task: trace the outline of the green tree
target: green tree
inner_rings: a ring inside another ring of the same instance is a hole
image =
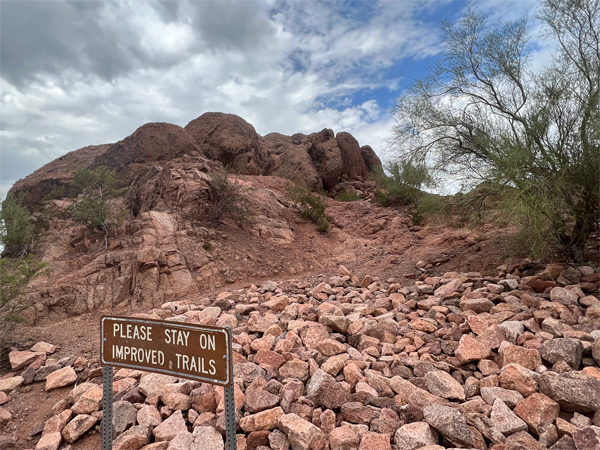
[[[410,160],[407,160],[399,162],[393,161],[386,164],[385,171],[380,167],[376,168],[373,175],[373,179],[380,187],[384,188],[393,199],[399,200],[405,204],[413,204],[417,203],[424,193],[421,188],[428,187],[433,187],[435,183],[432,176],[423,164],[417,166]]]
[[[19,194],[10,194],[1,202],[0,209],[0,244],[4,247],[3,254],[9,256],[24,256],[29,252],[33,237],[35,227],[31,218],[31,214],[24,204],[24,200],[25,194],[21,193]]]
[[[122,216],[122,213],[117,212],[112,198],[120,193],[115,187],[117,183],[114,171],[102,166],[93,170],[85,168],[79,169],[73,172],[70,188],[71,195],[74,201],[72,208],[73,220],[86,224],[105,233],[105,248],[108,244],[108,236],[110,229],[118,225]]]
[[[441,57],[426,77],[417,81],[395,101],[392,111],[395,121],[391,145],[400,161],[410,161],[417,166],[428,166],[436,177],[467,181],[471,187],[485,181],[506,190],[508,210],[530,236],[530,243],[553,240],[575,261],[584,260],[584,247],[597,219],[600,201],[600,44],[600,0],[542,0],[539,17],[545,26],[545,33],[557,42],[557,49],[551,65],[538,72],[532,70],[526,18],[488,27],[485,17],[471,11],[456,24],[442,22],[445,47]]]
[[[51,272],[48,262],[43,262],[39,261],[32,254],[11,260],[7,257],[0,258],[0,345],[5,345],[4,340],[11,336],[11,331],[15,323],[23,320],[20,313],[31,305],[23,297],[25,289],[31,280],[39,276],[45,275]]]

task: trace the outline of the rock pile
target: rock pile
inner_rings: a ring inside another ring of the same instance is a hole
[[[235,396],[239,449],[306,450],[441,450],[448,447],[499,450],[598,450],[600,446],[600,330],[599,274],[590,267],[549,266],[533,276],[522,276],[518,268],[503,266],[496,277],[483,277],[478,273],[447,273],[437,277],[422,270],[414,286],[402,286],[393,280],[359,279],[340,265],[339,273],[313,286],[297,281],[285,290],[272,281],[246,290],[223,293],[203,305],[186,302],[168,302],[143,317],[233,327]],[[163,375],[125,369],[115,372],[113,433],[115,450],[220,450],[224,448],[224,404],[222,388]],[[36,450],[57,450],[63,442],[72,443],[99,424],[102,414],[101,368],[92,368],[82,360],[55,361],[46,356],[54,350],[47,344],[38,344],[31,351],[10,353],[13,374],[0,382],[0,426],[11,423],[10,392],[23,384],[45,380],[47,390],[80,382],[53,410],[55,414],[44,423]]]

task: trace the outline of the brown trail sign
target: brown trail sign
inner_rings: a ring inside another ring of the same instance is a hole
[[[145,370],[197,380],[222,386],[230,386],[232,379],[228,363],[231,350],[231,335],[227,328],[118,316],[102,316],[102,364],[111,366]]]
[[[112,443],[112,366],[143,370],[196,380],[224,387],[227,449],[236,449],[236,433],[233,380],[232,345],[231,330],[227,327],[218,327],[121,316],[102,316],[101,321],[101,361],[103,365],[103,419],[102,423],[103,443],[103,450],[111,450]]]

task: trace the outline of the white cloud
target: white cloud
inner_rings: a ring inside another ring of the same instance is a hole
[[[448,2],[435,1],[371,2],[288,2],[271,0],[267,2],[126,2],[96,4],[92,7],[59,2],[50,10],[37,2],[25,2],[7,9],[1,1],[3,20],[20,20],[29,8],[41,8],[38,31],[25,43],[38,49],[26,66],[21,60],[3,58],[0,79],[1,132],[0,143],[2,163],[0,184],[4,187],[64,153],[88,145],[119,141],[146,122],[165,121],[183,126],[206,111],[220,111],[237,114],[253,125],[260,134],[314,132],[326,128],[353,133],[361,145],[371,145],[379,155],[392,122],[381,103],[368,98],[356,105],[355,94],[386,87],[394,98],[401,79],[410,75],[410,63],[439,53],[437,11]],[[7,54],[18,54],[20,40],[31,30],[16,26],[4,28],[2,45],[8,48]],[[500,15],[519,3],[507,4],[489,1],[481,6]],[[405,73],[391,73],[386,70],[400,63],[407,68]],[[79,23],[61,23],[78,16]],[[48,14],[55,23],[47,26]]]

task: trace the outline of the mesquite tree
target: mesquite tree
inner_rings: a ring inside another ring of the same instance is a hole
[[[428,167],[439,178],[461,176],[475,184],[486,181],[504,191],[510,206],[508,210],[524,227],[532,241],[554,239],[574,261],[583,261],[585,244],[598,218],[600,198],[600,0],[543,0],[538,16],[545,26],[545,32],[556,44],[553,59],[541,70],[532,70],[526,19],[507,22],[493,27],[487,26],[485,17],[471,11],[456,24],[442,22],[445,45],[442,56],[425,78],[417,81],[395,101],[392,111],[395,121],[391,145],[400,161],[410,160],[415,166]]]

